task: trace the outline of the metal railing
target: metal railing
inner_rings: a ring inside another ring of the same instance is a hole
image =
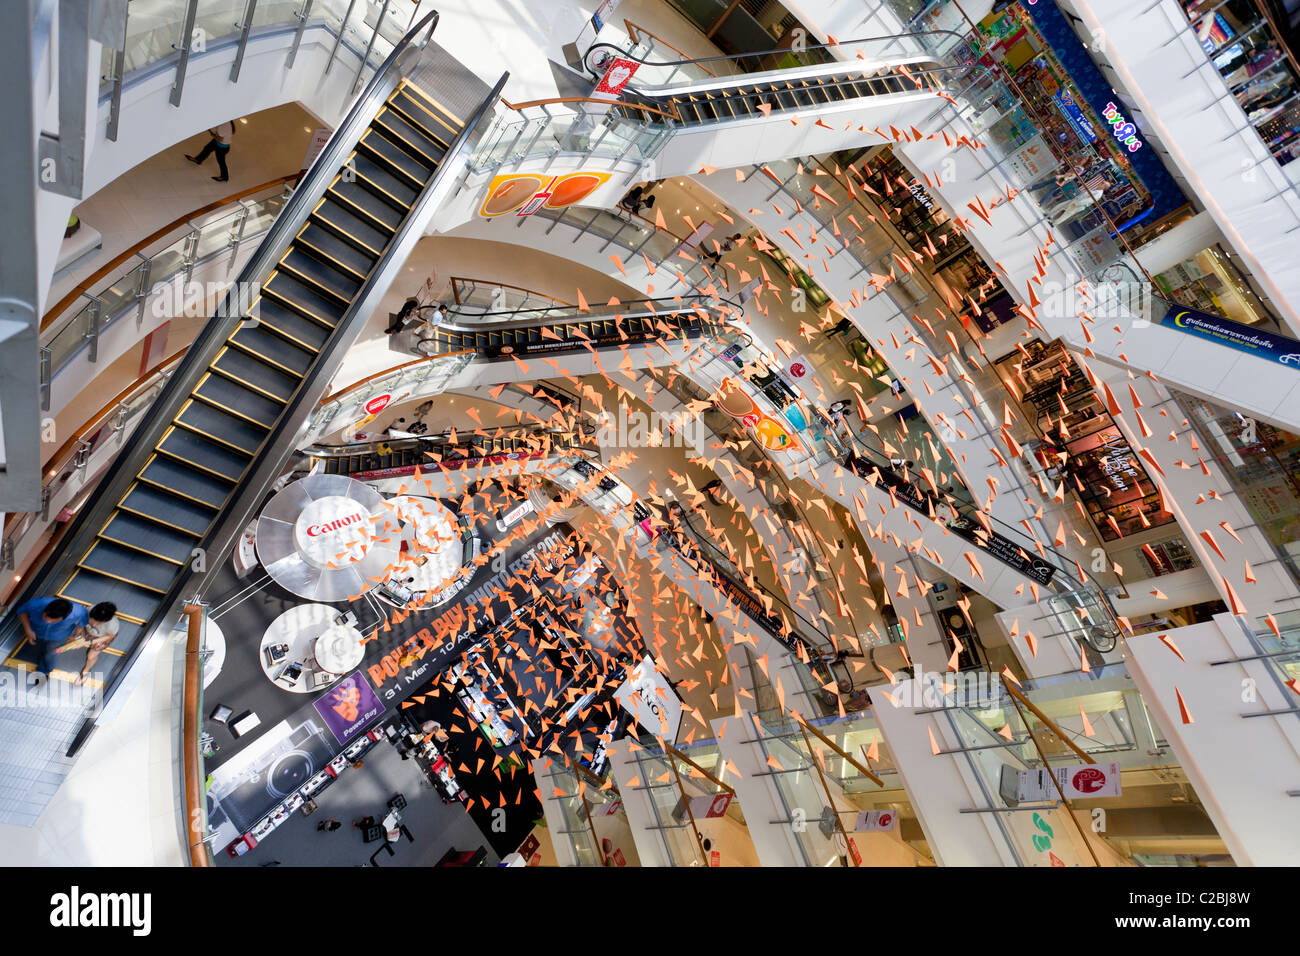
[[[49,359],[41,365],[42,410],[50,410],[50,386],[55,376],[86,351],[90,362],[97,362],[99,340],[111,326],[126,318],[134,318],[138,329],[151,309],[160,317],[174,317],[191,312],[207,316],[210,295],[220,293],[208,283],[195,291],[188,288],[196,268],[226,260],[229,274],[241,247],[247,248],[266,234],[287,200],[288,184],[294,177],[286,176],[246,191],[232,201],[207,205],[181,222],[170,224],[121,254],[62,299],[42,319],[42,347]],[[128,262],[131,267],[119,271]]]
[[[325,29],[334,39],[324,74],[331,72],[343,48],[358,59],[351,92],[355,93],[365,79],[366,70],[378,70],[414,22],[419,11],[419,0],[383,0],[379,4],[365,0],[181,0],[160,13],[160,4],[133,3],[127,6],[124,49],[103,48],[100,69],[100,100],[111,104],[106,138],[116,141],[123,91],[137,81],[171,69],[173,77],[170,101],[175,107],[182,103],[186,76],[193,57],[233,47],[236,53],[230,72],[230,81],[237,83],[249,40],[272,35],[291,35],[285,67],[291,69],[306,29]]]

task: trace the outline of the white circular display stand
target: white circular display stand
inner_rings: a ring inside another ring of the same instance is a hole
[[[317,640],[323,635],[337,628],[336,619],[341,613],[336,607],[319,604],[304,604],[289,609],[276,618],[264,632],[259,649],[259,661],[265,674],[277,687],[291,693],[310,693],[334,682],[340,673],[325,670],[325,681],[312,680],[313,673],[324,670],[317,663]],[[301,675],[292,683],[275,679],[286,666],[297,662],[302,664]],[[268,659],[267,648],[279,644],[288,645],[283,657],[273,663]],[[361,647],[358,633],[357,648]]]
[[[314,646],[314,656],[320,670],[339,676],[346,675],[360,664],[364,656],[363,636],[359,630],[348,625],[333,625],[316,638]]]
[[[398,558],[400,528],[378,492],[366,484],[341,475],[311,474],[286,486],[268,502],[258,520],[255,538],[258,557],[272,579],[291,593],[313,601],[345,601],[369,591]]]
[[[463,545],[460,528],[451,511],[435,498],[404,495],[387,500],[384,504],[401,525],[401,551],[388,577],[388,583],[419,593],[438,591],[451,580],[463,562]]]

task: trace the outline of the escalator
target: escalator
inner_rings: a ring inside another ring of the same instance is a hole
[[[553,435],[531,429],[520,435],[470,436],[455,443],[440,437],[398,440],[340,446],[318,446],[308,451],[312,471],[349,476],[362,481],[400,477],[413,474],[417,467],[426,471],[440,467],[464,467],[537,457],[554,450]]]
[[[850,102],[861,105],[868,101],[907,94],[932,93],[926,78],[944,68],[930,56],[892,56],[887,64],[833,62],[799,65],[764,72],[717,76],[710,67],[733,69],[761,54],[657,62],[643,60],[610,43],[597,43],[588,49],[582,61],[593,78],[599,79],[615,57],[637,63],[630,86],[614,109],[617,114],[639,122],[658,123],[667,115],[680,128],[811,110],[822,110]],[[775,58],[789,58],[791,50],[765,51]],[[847,41],[844,46],[875,42],[871,40]]]
[[[333,342],[333,335],[464,124],[415,86],[404,82],[387,100],[279,262],[265,278],[250,310],[259,321],[238,325],[206,370],[180,369],[178,375],[198,371],[189,396],[162,437],[148,452],[130,487],[55,593],[85,606],[112,600],[124,620],[140,628],[153,618],[237,489],[295,394]]]
[[[504,326],[462,327],[446,324],[423,334],[411,347],[421,354],[429,356],[471,351],[480,359],[494,360],[533,354],[547,354],[648,344],[657,341],[696,339],[717,329],[720,324],[692,310],[660,313],[648,312],[639,314],[628,308],[617,315],[575,318],[576,309],[558,306],[554,316],[524,324]]]
[[[117,604],[121,630],[113,651],[122,653],[105,680],[109,694],[138,651],[141,640],[170,612],[192,570],[201,570],[230,544],[232,512],[250,507],[290,446],[292,434],[337,367],[391,273],[399,244],[424,228],[416,213],[427,213],[427,200],[449,154],[464,155],[466,135],[488,108],[486,102],[468,123],[404,76],[403,65],[422,49],[437,15],[433,12],[418,24],[378,70],[296,190],[259,249],[211,317],[152,408],[152,421],[137,431],[108,476],[89,497],[52,560],[31,578],[22,598],[55,594],[87,607],[106,600]],[[90,719],[69,750],[74,753],[92,724]]]

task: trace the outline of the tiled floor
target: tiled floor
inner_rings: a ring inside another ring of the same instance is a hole
[[[0,834],[0,865],[178,865],[181,861],[175,798],[176,790],[172,703],[180,669],[173,667],[173,645],[161,640],[145,651],[136,665],[136,686],[122,689],[123,699],[113,705],[74,762],[61,756],[81,720],[80,707],[13,707],[0,708]]]

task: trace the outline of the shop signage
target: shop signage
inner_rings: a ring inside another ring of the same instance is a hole
[[[793,381],[797,382],[807,378],[811,372],[812,366],[802,354],[794,357],[787,366],[786,375]]]
[[[430,459],[423,463],[354,472],[349,476],[358,480],[369,481],[411,475],[418,468],[428,471],[438,468],[445,470],[466,468],[497,464],[512,460],[543,458],[542,452],[515,452],[496,454],[488,456],[474,456],[444,460],[438,463]]]
[[[1097,137],[1095,132],[1068,90],[1062,88],[1053,97],[1063,115],[1083,140],[1090,143],[1095,141]]]
[[[1217,342],[1222,345],[1266,359],[1300,369],[1300,342],[1204,312],[1187,309],[1169,302],[1168,308],[1160,324],[1167,327],[1173,327],[1185,333]]]
[[[1112,126],[1112,134],[1121,144],[1125,145],[1129,152],[1134,152],[1141,148],[1142,142],[1137,137],[1137,128],[1123,116],[1113,102],[1108,102],[1103,111],[1103,118]]]
[[[631,672],[613,696],[637,721],[644,728],[670,742],[675,741],[682,719],[682,705],[680,699],[656,667],[652,657],[646,656]]]
[[[720,794],[698,796],[690,798],[690,807],[692,816],[696,819],[718,818],[724,816],[732,800],[732,794],[724,792]]]
[[[1098,457],[1098,467],[1115,489],[1119,491],[1127,491],[1131,486],[1130,482],[1135,483],[1143,477],[1132,454],[1132,450],[1124,436],[1116,428],[1115,433],[1103,440],[1102,448],[1106,453]]]
[[[368,415],[376,415],[389,405],[392,401],[392,397],[391,393],[385,393],[373,397],[364,403],[364,408]]]
[[[957,535],[972,543],[996,559],[1040,584],[1046,585],[1054,575],[1056,568],[1040,558],[1031,555],[1013,541],[995,533],[990,533],[967,517],[957,517],[946,526]]]
[[[860,811],[855,820],[854,831],[885,831],[897,829],[897,815],[895,811],[889,810]]]
[[[1041,134],[1037,134],[1012,154],[1009,158],[1009,164],[1016,173],[1021,183],[1033,183],[1056,168],[1058,164],[1056,158],[1047,145]]]
[[[382,713],[385,708],[363,673],[358,671],[341,680],[314,702],[314,707],[341,745],[346,744],[360,731]]]
[[[1043,769],[1015,770],[1009,766],[1004,769],[998,790],[1011,806],[1024,802],[1036,802],[1059,799],[1061,793],[1068,799],[1091,799],[1122,796],[1121,772],[1117,762],[1054,767],[1050,771]],[[1052,781],[1052,776],[1056,777],[1056,785]],[[1058,795],[1057,784],[1061,788]]]

